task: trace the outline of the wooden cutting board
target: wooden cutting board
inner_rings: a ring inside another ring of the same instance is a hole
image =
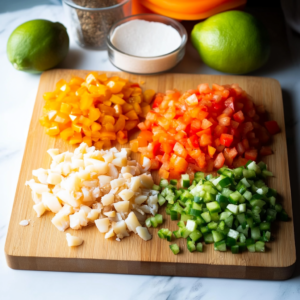
[[[190,276],[209,277],[265,279],[282,280],[290,277],[294,269],[296,258],[293,221],[276,223],[272,232],[276,240],[268,244],[266,253],[246,253],[234,255],[229,251],[225,253],[214,251],[213,245],[204,245],[204,253],[189,253],[186,247],[186,240],[182,239],[176,241],[182,250],[182,254],[174,256],[169,248],[169,242],[159,239],[157,235],[158,229],[149,229],[153,236],[151,241],[145,242],[135,235],[120,242],[113,240],[105,240],[103,235],[93,226],[77,231],[69,229],[66,231],[84,238],[84,244],[79,247],[69,248],[66,242],[65,233],[58,231],[51,223],[52,213],[48,213],[38,219],[32,207],[30,188],[24,186],[25,181],[32,178],[31,171],[40,167],[48,168],[50,163],[50,156],[45,151],[50,148],[58,148],[62,151],[75,149],[60,139],[52,138],[46,135],[38,120],[41,115],[44,102],[42,96],[44,92],[53,90],[57,81],[62,78],[69,80],[72,75],[85,76],[88,71],[78,70],[51,70],[42,74],[30,126],[9,227],[5,248],[7,263],[12,269],[90,272],[133,274]],[[275,79],[238,76],[193,75],[183,74],[168,74],[153,76],[140,76],[114,72],[107,72],[110,77],[115,75],[141,83],[144,89],[151,88],[159,92],[174,88],[183,91],[194,88],[200,83],[205,82],[209,83],[226,84],[237,83],[253,97],[256,104],[264,104],[272,119],[277,120],[281,129],[281,133],[274,136],[272,148],[275,154],[265,158],[270,170],[277,176],[269,180],[270,186],[277,189],[280,195],[283,205],[289,216],[293,216],[289,176],[286,140],[282,96],[279,83]],[[165,222],[163,226],[175,231],[177,222],[171,221],[169,217],[164,214]],[[25,227],[20,226],[19,221],[30,218],[30,225]]]

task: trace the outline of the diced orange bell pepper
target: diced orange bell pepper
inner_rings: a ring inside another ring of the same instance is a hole
[[[117,104],[121,105],[125,104],[125,100],[124,100],[121,98],[115,95],[112,95],[110,99],[108,100],[115,104]]]
[[[113,80],[109,81],[106,85],[110,90],[112,93],[117,94],[115,93],[120,93],[125,85],[127,83],[120,81],[111,81]]]
[[[129,131],[136,127],[137,126],[139,121],[137,120],[128,120],[127,122],[126,120],[125,127],[124,129],[128,131]]]
[[[109,140],[104,140],[103,143],[103,148],[111,148],[111,141]]]
[[[108,123],[112,124],[113,125],[115,124],[115,120],[113,116],[109,115],[103,115],[105,116],[101,117],[101,121],[102,125],[104,125]]]
[[[92,132],[88,127],[84,126],[83,125],[82,130],[85,135],[86,136],[91,137],[92,136]]]
[[[169,177],[169,172],[161,168],[158,173],[159,177],[164,179],[168,179]]]
[[[82,142],[86,143],[90,148],[92,145],[92,141],[91,137],[85,136],[84,136],[82,140]]]
[[[76,132],[80,133],[82,129],[82,126],[79,125],[74,123],[73,121],[72,124],[72,129]]]
[[[113,106],[114,112],[115,110],[114,117],[119,117],[122,113],[122,106],[118,104],[117,104]]]
[[[103,129],[107,130],[108,131],[114,131],[115,128],[113,124],[109,123],[107,123],[103,125]]]
[[[87,95],[83,95],[80,101],[80,109],[83,110],[87,110],[92,106],[93,102],[93,98]]]
[[[149,104],[151,103],[154,98],[154,97],[156,93],[154,90],[149,89],[145,91],[144,91],[143,95],[144,97],[144,101],[148,103]]]
[[[74,75],[71,79],[68,84],[64,79],[57,81],[55,91],[44,93],[44,98],[46,102],[43,109],[44,116],[39,120],[42,126],[46,127],[49,135],[56,135],[61,132],[60,136],[72,144],[79,143],[83,140],[89,144],[94,143],[98,143],[98,148],[111,145],[110,140],[117,140],[123,144],[128,141],[127,132],[137,126],[139,122],[139,116],[145,116],[150,111],[150,107],[148,103],[154,91],[147,91],[143,94],[139,84],[130,82],[126,79],[115,76],[108,78],[105,73],[91,72],[83,79]],[[145,99],[142,105],[139,104]]]
[[[89,113],[88,116],[91,121],[95,121],[99,119],[101,115],[101,113],[99,109],[100,108],[96,108],[92,107],[89,109]]]
[[[67,128],[61,132],[60,133],[60,137],[65,140],[68,140],[72,135],[73,137],[74,131],[73,129],[69,127],[70,128]]]
[[[125,124],[126,118],[124,115],[120,115],[120,116],[115,124],[114,129],[115,132],[117,132],[124,129],[125,128]]]
[[[99,123],[95,122],[94,122],[91,127],[92,132],[95,132],[101,130],[102,127]]]
[[[216,153],[216,148],[212,147],[213,146],[208,145],[208,153],[211,158],[213,158],[215,151]]]
[[[67,114],[68,115],[70,114],[72,110],[72,106],[71,105],[66,103],[62,103],[60,108],[60,112],[63,113]]]
[[[138,136],[137,138],[139,146],[140,147],[146,147],[148,145],[147,141],[148,140],[142,137]]]
[[[142,112],[141,106],[137,103],[134,103],[133,106],[134,110],[136,113],[136,114],[140,115]]]
[[[76,144],[78,144],[82,142],[82,137],[81,133],[77,132],[75,132],[73,136],[70,138],[69,142],[71,145]]]
[[[54,126],[49,128],[46,130],[46,133],[51,136],[54,136],[60,133],[59,127],[58,126]]]
[[[105,141],[97,141],[99,142],[95,142],[94,145],[96,148],[97,149],[101,150],[103,146],[104,142]]]
[[[122,105],[122,109],[123,113],[126,113],[132,110],[133,110],[133,105],[128,103],[124,103],[126,104]]]
[[[137,139],[133,139],[135,140],[131,140],[130,143],[130,147],[132,151],[136,153],[137,152],[138,152],[139,143]]]
[[[117,139],[118,143],[122,145],[123,144],[127,143],[128,141],[128,135],[127,131],[118,131],[117,134]]]
[[[128,112],[124,115],[130,120],[137,120],[139,119],[138,116],[134,110],[132,110]]]

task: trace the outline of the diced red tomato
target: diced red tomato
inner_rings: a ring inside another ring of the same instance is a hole
[[[263,146],[260,151],[260,155],[263,156],[267,156],[273,154],[273,152],[271,148],[269,147]]]
[[[168,179],[169,177],[169,172],[161,168],[160,167],[159,172],[158,174],[160,178]]]
[[[220,152],[216,158],[214,162],[214,166],[216,169],[220,169],[224,164],[225,160],[225,158],[222,152]]]
[[[238,143],[237,144],[237,148],[236,146],[238,154],[241,155],[245,152],[245,149],[242,143],[240,142]]]
[[[200,141],[200,146],[203,147],[207,146],[212,144],[212,136],[209,134],[203,134],[202,136],[201,134]]]
[[[155,159],[151,159],[151,169],[159,169],[160,163],[159,161]]]
[[[186,171],[188,164],[188,163],[185,159],[181,157],[177,157],[174,163],[174,170],[178,172],[183,173]]]
[[[229,134],[221,134],[220,139],[220,143],[226,147],[230,147],[231,144],[233,140],[233,136]]]
[[[188,153],[187,152],[185,148],[184,149],[183,145],[178,142],[177,142],[174,146],[173,150],[175,154],[184,158],[186,158]]]
[[[198,139],[197,135],[194,135],[190,137],[187,139],[187,141],[191,148],[198,148],[199,146]]]
[[[240,123],[242,123],[244,120],[245,119],[244,116],[243,112],[241,110],[239,111],[233,115],[234,120]]]
[[[167,153],[171,153],[173,149],[174,146],[172,146],[174,145],[166,142],[163,142],[162,144],[161,142],[161,146],[162,152]]]
[[[250,149],[245,152],[245,157],[246,159],[256,161],[257,157],[257,150],[255,149]]]
[[[279,127],[277,122],[275,121],[267,121],[269,122],[265,122],[265,125],[270,134],[273,135],[278,134],[276,133],[280,132],[280,127]]]
[[[207,135],[211,134],[211,129],[209,128],[204,130],[203,130],[196,133],[197,135],[197,136],[201,137],[203,134],[207,134]]]
[[[232,167],[245,165],[249,159],[258,160],[258,154],[261,156],[273,154],[269,145],[272,135],[280,131],[277,121],[268,121],[264,106],[255,104],[237,84],[223,86],[214,84],[211,90],[208,84],[201,84],[196,89],[188,91],[182,95],[176,90],[168,94],[157,93],[150,112],[146,116],[145,121],[137,124],[141,132],[137,139],[137,150],[145,157],[151,159],[151,169],[159,169],[159,175],[163,178],[179,178],[182,173],[187,172],[192,176],[195,171],[212,172],[225,164]],[[192,94],[198,101],[186,101]]]
[[[203,128],[201,129],[206,129],[210,127],[211,125],[212,127],[212,122],[208,121],[210,120],[204,119],[203,119],[201,127]]]
[[[169,179],[180,179],[181,177],[181,173],[178,172],[174,170],[170,170],[169,175]]]

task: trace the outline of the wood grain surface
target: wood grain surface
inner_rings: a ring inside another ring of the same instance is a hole
[[[204,253],[189,253],[186,247],[186,240],[180,239],[175,241],[183,251],[180,255],[174,256],[169,248],[169,242],[159,239],[157,235],[157,229],[151,228],[153,239],[147,242],[143,241],[136,235],[124,239],[120,242],[104,239],[104,234],[99,233],[95,226],[88,227],[78,231],[69,229],[67,231],[84,239],[84,243],[80,247],[68,248],[66,241],[65,233],[59,231],[52,225],[51,221],[53,214],[49,212],[40,218],[36,217],[29,187],[25,187],[25,181],[32,178],[32,170],[42,167],[48,169],[50,162],[50,157],[45,151],[50,148],[58,148],[62,151],[75,149],[60,139],[52,138],[46,135],[38,120],[41,115],[44,101],[42,96],[44,92],[53,90],[57,81],[62,78],[69,80],[71,75],[84,76],[89,72],[82,70],[51,70],[42,74],[34,108],[19,178],[5,247],[5,251],[8,265],[14,269],[93,272],[160,275],[196,276],[209,277],[266,279],[281,280],[289,278],[292,274],[296,258],[293,221],[276,223],[272,232],[275,238],[273,242],[267,244],[267,253],[245,253],[234,255],[229,251],[221,253],[213,250],[213,245],[204,245]],[[142,89],[151,88],[159,92],[163,92],[169,89],[176,88],[181,91],[194,88],[200,83],[205,82],[209,83],[226,84],[237,83],[253,97],[256,104],[264,104],[271,118],[278,121],[282,132],[274,136],[272,147],[274,154],[265,158],[269,168],[276,176],[268,181],[270,186],[277,189],[284,207],[290,217],[292,214],[292,203],[290,187],[285,128],[281,89],[279,84],[275,79],[239,76],[168,74],[153,76],[139,76],[116,72],[106,72],[110,76],[118,76],[142,83]],[[175,231],[176,223],[163,213],[165,221],[163,226]],[[30,218],[30,225],[25,227],[20,226],[19,221]]]

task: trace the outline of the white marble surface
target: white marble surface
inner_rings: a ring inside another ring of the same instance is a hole
[[[249,280],[233,280],[202,278],[193,278],[121,275],[22,271],[11,270],[6,264],[3,250],[16,186],[33,106],[40,76],[15,71],[6,58],[6,42],[12,30],[20,24],[31,19],[42,18],[65,23],[65,19],[62,8],[57,0],[4,1],[0,0],[0,150],[0,199],[1,203],[0,216],[0,271],[0,299],[64,299],[90,299],[94,297],[98,299],[207,299],[229,299],[233,300],[242,299],[300,299],[300,268],[298,263],[297,269],[293,277],[286,281],[280,282]],[[286,123],[288,130],[289,161],[294,205],[294,211],[299,211],[299,174],[300,164],[296,154],[300,151],[300,36],[285,29],[282,18],[276,12],[262,13],[254,9],[254,13],[262,18],[268,27],[271,35],[273,50],[269,63],[262,69],[252,74],[256,76],[266,76],[276,78],[282,85],[285,104]],[[89,51],[80,49],[71,38],[71,46],[69,55],[61,67],[79,69],[110,70],[116,70],[108,60],[106,52]],[[203,65],[192,47],[188,45],[187,54],[183,61],[172,71],[180,73],[196,73],[219,74]],[[299,220],[295,217],[296,231],[299,237]]]

